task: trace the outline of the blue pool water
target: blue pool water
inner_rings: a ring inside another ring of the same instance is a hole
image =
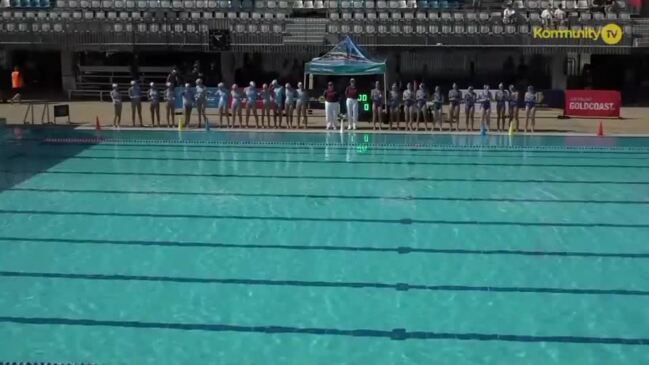
[[[649,140],[640,138],[426,136],[295,133],[115,132],[42,130],[24,131],[18,136],[6,129],[0,152],[0,361],[90,362],[105,364],[649,364]]]

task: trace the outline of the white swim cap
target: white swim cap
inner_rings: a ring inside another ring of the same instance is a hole
[[[191,87],[191,84],[190,83],[186,83],[185,86],[187,88]]]
[[[286,88],[290,88],[291,86],[291,84],[290,83],[286,83],[285,86]]]
[[[118,84],[114,83],[113,85],[112,83],[112,88],[117,88],[118,86]]]
[[[152,87],[156,84],[153,82],[151,82],[150,85]]]
[[[218,85],[219,89],[220,88],[224,87],[224,83],[220,82]]]
[[[252,81],[248,84],[252,87],[255,87],[256,86],[254,81]]]
[[[238,88],[237,84],[233,84],[232,87],[233,90]]]
[[[200,78],[198,78],[198,80],[197,78],[195,82],[198,84],[198,83],[202,83],[202,79]]]
[[[134,80],[129,83],[132,85],[136,85],[136,80],[135,82]]]
[[[167,87],[171,87],[172,83],[171,85],[171,82],[167,82],[166,85]]]

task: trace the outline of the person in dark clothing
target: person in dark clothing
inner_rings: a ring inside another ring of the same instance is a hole
[[[326,127],[326,129],[335,129],[337,126],[337,116],[340,108],[339,99],[340,98],[336,90],[335,90],[333,82],[329,81],[327,87],[328,88],[324,91],[323,96],[325,100]]]
[[[211,62],[208,70],[206,76],[207,82],[206,80],[206,85],[211,86],[216,86],[221,78],[220,71],[217,67],[215,62]]]
[[[176,68],[175,66],[168,75],[166,81],[167,84],[171,84],[171,88],[173,89],[179,85],[180,85],[181,81]]]
[[[200,79],[202,76],[200,70],[200,65],[199,61],[195,61],[191,73],[191,78],[192,82],[195,82],[195,80]]]

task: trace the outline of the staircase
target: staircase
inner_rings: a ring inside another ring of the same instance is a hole
[[[649,47],[649,19],[635,19],[633,27],[633,34],[638,37],[635,42],[635,47]]]
[[[326,19],[302,18],[288,18],[285,29],[285,34],[283,40],[284,44],[301,45],[320,45],[324,42],[327,31],[326,27],[328,20]]]

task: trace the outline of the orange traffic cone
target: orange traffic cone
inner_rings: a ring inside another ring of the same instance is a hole
[[[597,131],[597,136],[604,136],[603,126],[603,122],[602,124],[601,120]]]
[[[96,116],[96,122],[95,129],[97,130],[101,130],[100,122],[98,116]]]

